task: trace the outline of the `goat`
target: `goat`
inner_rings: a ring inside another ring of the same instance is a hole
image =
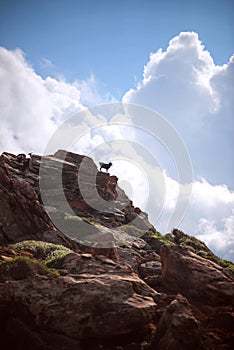
[[[108,164],[101,162],[99,162],[100,166],[100,170],[101,172],[102,168],[106,169],[106,173],[108,170],[112,165],[111,161],[109,164]]]

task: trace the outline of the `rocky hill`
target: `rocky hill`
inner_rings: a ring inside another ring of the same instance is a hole
[[[217,350],[232,349],[234,344],[234,268],[232,263],[218,258],[200,241],[176,229],[171,233],[162,236],[150,223],[146,214],[136,207],[119,187],[117,177],[99,171],[91,158],[61,150],[47,156],[32,155],[28,158],[23,154],[18,155],[3,153],[0,157],[0,339],[5,349],[71,350],[104,349],[128,350],[135,349],[183,350],[192,349]]]

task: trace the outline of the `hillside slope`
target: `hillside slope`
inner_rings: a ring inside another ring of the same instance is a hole
[[[176,229],[170,234],[163,236],[150,224],[146,213],[134,207],[132,202],[118,186],[118,178],[99,171],[91,158],[61,150],[50,156],[31,155],[30,159],[23,155],[3,153],[0,157],[0,341],[6,345],[5,349],[105,349],[170,349],[231,349],[234,343],[233,316],[234,292],[233,263],[218,259],[201,241]]]

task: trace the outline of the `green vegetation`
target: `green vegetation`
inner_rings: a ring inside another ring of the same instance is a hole
[[[72,239],[76,242],[85,240],[87,236],[89,236],[93,234],[97,234],[99,231],[99,223],[97,222],[92,221],[85,217],[82,217],[59,211],[55,211],[51,213],[50,214],[53,220],[56,224],[56,227],[66,235]]]
[[[230,261],[222,259],[218,257],[210,251],[207,252],[203,250],[201,250],[195,253],[204,258],[212,261],[219,265],[225,269],[230,271],[230,272],[234,273],[234,264]]]
[[[31,253],[35,259],[39,259],[44,265],[48,267],[57,269],[61,268],[62,263],[65,256],[73,251],[63,246],[45,242],[29,240],[30,241],[25,241],[14,244],[9,246],[9,247],[18,252],[22,252],[23,251]]]
[[[166,244],[176,244],[187,247],[191,251],[196,254],[204,258],[212,261],[234,274],[234,264],[230,261],[225,260],[221,259],[214,254],[205,244],[205,243],[194,237],[186,234],[182,231],[177,229],[172,229],[172,233],[168,233],[164,236],[153,227],[152,227],[143,237],[152,248],[159,254],[161,245]]]
[[[67,221],[71,220],[74,221],[82,221],[82,218],[78,216],[66,213],[64,215],[64,219]]]
[[[124,225],[120,227],[120,230],[124,231],[126,233],[134,237],[140,237],[144,235],[147,231],[146,229],[141,229],[133,225],[131,225],[127,224],[129,225]]]
[[[79,217],[79,216],[66,213],[65,214],[64,218],[67,222],[69,221],[82,222],[82,221],[90,225],[95,226],[99,226],[102,225],[98,222],[93,221],[88,219],[89,218],[83,217]]]
[[[192,236],[190,236],[177,229],[173,229],[172,234],[174,237],[174,242],[178,244],[186,247],[190,249],[191,251],[204,258],[212,261],[229,271],[234,272],[234,264],[230,261],[225,260],[221,259],[214,254],[203,242]]]
[[[173,238],[171,234],[169,233],[164,236],[153,227],[152,227],[145,236],[145,238],[147,242],[156,252],[158,255],[160,252],[160,247],[164,244],[175,244]]]
[[[206,247],[205,243],[192,236],[190,236],[184,233],[184,232],[177,229],[173,229],[172,232],[172,234],[174,238],[174,242],[181,245],[188,247],[191,250],[196,253],[201,250],[202,251],[207,251],[211,252],[207,246]]]
[[[33,275],[37,274],[44,275],[54,275],[58,276],[58,273],[50,269],[42,263],[32,259],[32,258],[25,256],[16,256],[18,257],[10,258],[6,261],[0,262],[0,282],[2,282],[8,280],[21,280]]]
[[[43,261],[46,266],[51,268],[58,269],[62,268],[62,264],[64,260],[64,259],[68,254],[72,252],[71,250],[67,249],[56,249]]]

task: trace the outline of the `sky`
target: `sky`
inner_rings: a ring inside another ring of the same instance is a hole
[[[233,147],[234,73],[234,2],[227,0],[184,1],[130,0],[46,1],[1,1],[0,9],[0,152],[7,151],[16,153],[33,151],[43,153],[50,139],[63,124],[67,132],[71,116],[91,107],[91,116],[78,115],[86,133],[71,146],[73,150],[92,155],[95,161],[114,159],[111,173],[117,175],[120,182],[135,204],[146,210],[152,223],[163,233],[172,228],[168,223],[168,218],[175,210],[179,189],[184,188],[181,202],[187,203],[187,211],[177,224],[184,231],[201,239],[218,255],[234,261],[234,189],[233,176],[234,164],[232,152]],[[151,128],[149,122],[151,115],[148,108],[160,114],[159,122],[172,133],[173,139],[184,144],[184,156],[178,155],[176,149],[169,152],[169,139]],[[177,170],[188,164],[187,152],[190,158],[193,177],[189,180],[181,177]],[[113,123],[114,103],[125,105],[125,117],[118,116],[114,119],[123,125]],[[133,111],[126,106],[130,104],[144,107],[142,120],[137,120],[138,106]],[[91,106],[104,104],[105,108],[98,109],[99,116]],[[139,122],[141,130],[135,126]]]

